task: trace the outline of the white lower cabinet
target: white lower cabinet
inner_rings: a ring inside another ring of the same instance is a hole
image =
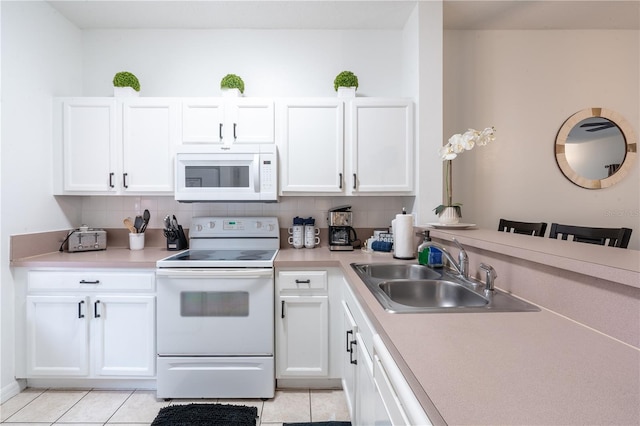
[[[278,377],[305,376],[328,376],[328,296],[280,296],[280,321],[278,321],[277,339],[278,343]]]
[[[155,276],[153,272],[69,271],[52,271],[38,270],[28,272],[28,285],[25,299],[26,363],[26,378],[49,377],[65,378],[144,377],[149,378],[155,376]]]
[[[335,349],[341,342],[342,318],[340,314],[340,305],[342,274],[337,268],[318,269],[304,268],[289,269],[279,267],[276,271],[276,333],[276,379],[288,386],[326,387],[334,383],[339,386],[342,373],[340,355]]]
[[[343,293],[343,317],[345,346],[342,350],[344,354],[343,359],[343,386],[349,407],[352,424],[363,425],[430,425],[431,423],[378,334],[371,324],[346,282],[345,281]]]

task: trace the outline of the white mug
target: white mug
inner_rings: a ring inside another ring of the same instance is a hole
[[[295,248],[300,248],[304,247],[304,225],[295,225],[292,227],[288,228],[288,231],[291,236],[288,238],[288,242]]]
[[[319,228],[317,228],[312,225],[305,225],[304,238],[304,244],[306,248],[313,248],[320,243],[320,239],[318,236],[320,232]]]

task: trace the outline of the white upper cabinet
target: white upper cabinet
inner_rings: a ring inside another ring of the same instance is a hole
[[[172,193],[174,186],[174,147],[179,135],[179,102],[171,99],[155,98],[131,98],[123,101],[122,122],[122,191],[129,193]]]
[[[347,115],[348,145],[350,150],[348,175],[350,191],[354,194],[382,194],[386,193],[403,194],[411,194],[414,189],[414,142],[413,105],[411,101],[406,99],[358,98],[349,102]]]
[[[151,194],[160,195],[173,193],[173,167],[174,147],[179,137],[179,101],[168,98],[62,98],[54,100],[54,195],[96,195]]]
[[[114,98],[78,98],[54,101],[54,140],[56,144],[54,151],[55,193],[60,194],[80,192],[115,192],[114,184],[117,159],[117,143],[119,139],[116,133],[116,102]]]
[[[341,194],[344,190],[343,181],[344,177],[343,166],[344,138],[343,124],[344,110],[343,102],[336,99],[308,98],[282,100],[278,110],[278,120],[280,124],[281,134],[279,138],[280,168],[280,182],[281,194],[311,192]]]
[[[240,98],[187,98],[182,100],[182,144],[200,143],[207,144],[220,144],[229,145],[235,143],[274,143],[274,101],[270,99],[238,97]]]
[[[280,195],[414,195],[414,134],[413,103],[410,99],[358,98],[352,100],[320,98],[306,99],[283,99],[277,110],[277,119],[280,124],[280,132],[277,137],[281,159],[281,174]]]

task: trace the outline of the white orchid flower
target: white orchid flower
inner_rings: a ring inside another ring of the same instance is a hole
[[[476,143],[481,146],[486,146],[489,142],[493,142],[495,139],[495,129],[492,127],[488,127],[483,130],[478,136]]]
[[[472,129],[468,129],[462,136],[462,144],[465,150],[472,150],[475,145],[476,138],[478,133],[476,130]]]
[[[451,184],[452,176],[451,171],[452,165],[451,161],[464,151],[473,149],[475,145],[484,146],[495,140],[495,127],[488,127],[481,131],[473,129],[469,129],[462,134],[455,134],[449,138],[448,143],[439,149],[440,158],[444,161],[448,161],[445,164],[445,182],[446,204],[441,204],[434,209],[437,216],[448,207],[455,207],[457,211],[458,216],[461,216],[460,208],[461,204],[452,202],[452,189]]]
[[[459,154],[465,151],[465,143],[461,134],[454,134],[449,140],[448,142],[451,147],[452,151],[457,154]]]
[[[449,143],[441,148],[440,148],[439,152],[440,156],[443,161],[447,160],[451,160],[457,157],[457,155],[453,150],[451,145]]]

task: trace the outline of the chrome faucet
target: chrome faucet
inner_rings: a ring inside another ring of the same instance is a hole
[[[463,278],[468,279],[469,277],[469,260],[468,256],[466,252],[460,243],[453,237],[453,241],[459,249],[458,257],[458,261],[459,271]]]
[[[497,278],[497,274],[494,268],[490,264],[480,263],[480,269],[486,273],[485,288],[485,293],[489,293],[493,292],[495,288],[494,283],[495,278]]]
[[[465,279],[469,279],[469,261],[468,256],[466,252],[460,243],[453,237],[453,241],[459,249],[458,260],[457,262],[449,252],[446,247],[438,243],[431,241],[427,241],[424,243],[428,246],[432,246],[437,248],[441,250],[444,257],[448,260],[450,264],[456,271],[459,275]]]

